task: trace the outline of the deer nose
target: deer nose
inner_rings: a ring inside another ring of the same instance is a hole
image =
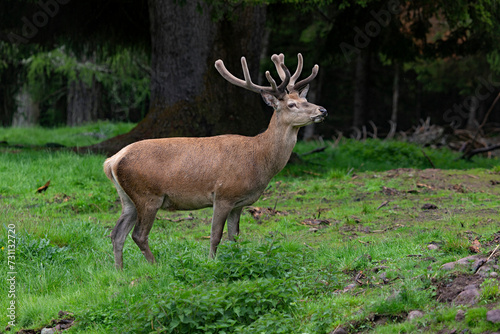
[[[327,116],[328,114],[327,110],[324,108],[322,106],[319,110],[322,114],[323,116]]]

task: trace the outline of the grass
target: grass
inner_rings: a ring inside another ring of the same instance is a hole
[[[255,207],[275,209],[256,217],[247,209],[242,216],[241,235],[237,243],[222,242],[216,261],[207,260],[211,210],[172,213],[160,212],[150,235],[150,244],[159,264],[149,265],[135,244],[128,238],[124,251],[124,272],[113,269],[112,245],[108,236],[119,215],[120,206],[116,192],[102,171],[103,155],[79,155],[66,151],[52,151],[30,147],[55,141],[66,146],[88,145],[128,129],[130,125],[101,123],[80,128],[38,129],[2,129],[0,139],[23,147],[0,146],[0,209],[1,213],[0,259],[5,277],[7,273],[8,226],[16,226],[16,321],[12,331],[29,328],[38,330],[53,323],[60,311],[68,312],[75,321],[68,333],[196,333],[328,333],[340,326],[352,332],[399,333],[434,333],[444,329],[469,330],[475,334],[496,329],[486,319],[486,311],[495,306],[500,297],[497,280],[491,277],[482,283],[480,303],[467,309],[463,322],[454,321],[459,306],[436,301],[438,283],[463,273],[463,268],[448,273],[439,269],[442,264],[468,256],[472,240],[477,237],[485,254],[495,247],[495,235],[500,229],[498,214],[500,186],[491,185],[490,180],[500,180],[498,160],[475,157],[473,162],[453,161],[458,156],[451,151],[424,149],[439,170],[424,170],[430,166],[419,147],[403,143],[374,141],[359,142],[347,141],[335,148],[328,145],[324,152],[302,156],[302,162],[288,167],[273,180]],[[7,310],[10,300],[8,283],[0,283],[0,310]],[[407,312],[417,309],[425,311],[424,318],[406,321]],[[295,150],[300,154],[312,150],[317,144],[300,142]],[[0,333],[10,321],[6,312],[0,313]],[[45,193],[34,192],[49,180],[51,184]],[[306,222],[323,219],[327,225],[309,226]],[[436,204],[437,210],[422,210],[424,203]],[[439,250],[427,250],[428,243],[440,244]],[[105,132],[100,138],[84,134]]]
[[[54,144],[58,144],[70,147],[81,146],[87,146],[99,142],[106,138],[112,137],[129,131],[136,125],[131,123],[112,123],[105,121],[94,123],[74,128],[66,127],[47,128],[39,127],[34,127],[26,128],[22,127],[16,128],[0,128],[0,142],[6,143],[10,145],[38,146],[42,146]]]

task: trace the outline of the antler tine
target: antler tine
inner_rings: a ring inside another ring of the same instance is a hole
[[[288,91],[292,91],[294,88],[294,86],[296,81],[299,77],[302,71],[303,67],[303,58],[300,52],[297,56],[298,57],[298,61],[297,68],[294,74],[291,78],[288,86],[287,87]]]
[[[285,92],[285,87],[289,84],[291,76],[289,71],[287,67],[286,67],[284,63],[281,63],[281,69],[285,75],[285,77],[282,82],[277,88],[278,92],[282,93]]]
[[[284,53],[283,55],[282,53],[278,55],[274,54],[272,55],[271,59],[275,65],[276,69],[281,80],[284,81],[286,77],[285,73],[281,67],[281,64],[284,64]]]
[[[277,96],[281,95],[285,92],[285,88],[288,84],[290,79],[290,74],[283,62],[284,57],[282,54],[279,56],[273,55],[272,59],[275,63],[276,67],[280,69],[279,73],[283,73],[283,82],[278,86],[268,70],[265,74],[271,86],[262,86],[255,84],[252,82],[245,56],[241,58],[242,70],[243,70],[244,80],[238,78],[231,74],[220,59],[215,62],[215,66],[219,73],[229,82],[235,85],[257,93],[264,91]]]
[[[245,81],[245,82],[248,87],[252,87],[254,85],[251,79],[251,78],[246,60],[245,56],[244,58],[243,56],[241,59],[242,68]]]
[[[272,89],[275,91],[277,91],[277,88],[275,80],[273,79],[269,71],[267,71],[266,70],[265,75],[268,81],[271,85]]]
[[[234,85],[240,87],[250,90],[254,92],[258,92],[260,90],[256,89],[253,89],[251,85],[247,84],[249,83],[240,79],[239,79],[233,75],[227,69],[223,61],[219,59],[215,63],[215,67],[222,77]]]
[[[296,70],[293,75],[294,76],[289,77],[288,83],[284,86],[280,85],[278,89],[287,87],[286,88],[288,92],[298,91],[302,90],[306,86],[315,78],[319,70],[319,66],[315,65],[310,76],[297,83],[295,82],[300,76],[302,72],[303,68],[303,57],[301,53],[298,53],[298,62]],[[285,81],[287,76],[284,68],[288,71],[288,70],[284,64],[284,56],[282,53],[278,55],[274,54],[271,58],[273,62],[282,81]],[[273,85],[273,83],[269,82]]]
[[[300,89],[304,87],[307,85],[317,76],[319,69],[319,65],[315,64],[313,68],[310,76],[297,83],[294,84],[292,90],[297,91],[302,90]]]

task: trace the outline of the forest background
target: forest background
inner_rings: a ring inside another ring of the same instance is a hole
[[[271,114],[256,95],[232,86],[216,73],[213,62],[221,57],[233,73],[241,74],[239,58],[246,55],[255,81],[263,82],[263,71],[273,68],[269,55],[284,52],[289,67],[294,69],[300,51],[305,57],[305,74],[317,62],[322,68],[309,94],[309,99],[326,107],[330,114],[326,122],[303,133],[307,137],[318,135],[329,138],[341,131],[348,136],[363,131],[381,136],[390,132],[391,124],[399,131],[405,131],[426,119],[450,129],[476,129],[500,90],[497,79],[500,68],[499,44],[500,9],[496,1],[369,1],[261,1],[208,0],[204,1],[90,1],[80,2],[67,0],[9,1],[0,3],[0,123],[3,127],[38,125],[45,127],[74,126],[101,120],[140,123],[129,133],[93,146],[96,151],[112,153],[130,142],[145,138],[176,136],[205,136],[226,133],[255,134],[264,129]],[[489,130],[494,132],[500,119],[496,105],[488,119]]]

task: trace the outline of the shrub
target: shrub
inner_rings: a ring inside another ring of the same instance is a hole
[[[218,258],[218,265],[214,274],[219,280],[227,280],[232,281],[242,279],[271,278],[278,278],[287,277],[298,270],[299,264],[302,257],[296,252],[287,252],[274,237],[267,237],[264,243],[255,248],[252,248],[252,243],[248,242],[237,243],[233,242],[229,242],[224,244]]]
[[[129,333],[146,333],[154,330],[164,333],[225,333],[232,332],[236,328],[242,331],[244,326],[250,325],[268,313],[286,311],[290,310],[295,300],[297,293],[297,288],[289,281],[285,279],[257,279],[253,281],[241,281],[223,285],[203,284],[187,289],[175,289],[159,294],[154,298],[133,305],[128,312],[134,320],[130,324]],[[260,327],[265,319],[261,319],[256,325]]]
[[[423,155],[419,146],[399,141],[382,141],[378,140],[354,141],[349,140],[348,144],[344,144],[338,147],[338,154],[347,157],[354,162],[353,166],[364,164],[378,166],[374,169],[389,169],[401,167],[422,168],[429,167],[426,159]]]
[[[201,262],[194,259],[188,254],[180,253],[173,257],[171,265],[172,272],[175,278],[180,281],[191,284],[198,284],[209,281],[222,282],[231,282],[240,280],[264,278],[285,278],[298,273],[301,267],[300,265],[305,255],[297,252],[288,252],[283,248],[275,237],[267,237],[263,243],[259,245],[249,242],[225,242],[219,246],[217,260],[215,261]],[[211,275],[204,275],[208,272]]]
[[[35,267],[39,264],[47,265],[56,262],[62,263],[71,260],[70,250],[69,246],[59,247],[51,244],[50,240],[46,238],[39,238],[27,233],[25,234],[18,234],[16,239],[17,247],[16,253],[18,254],[19,258],[18,263],[29,264]]]

